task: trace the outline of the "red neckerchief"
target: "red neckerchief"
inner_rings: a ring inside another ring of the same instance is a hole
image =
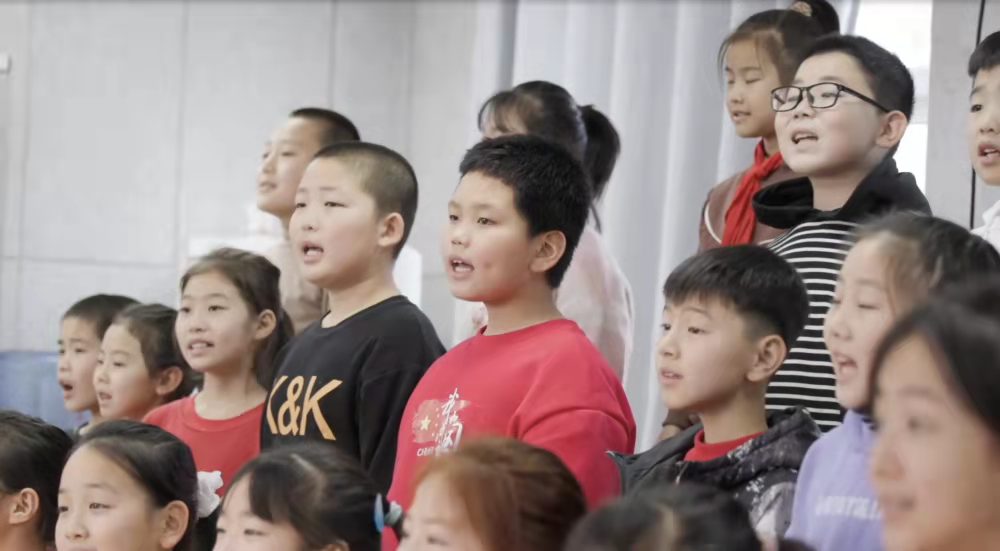
[[[757,221],[752,206],[753,197],[761,189],[761,183],[781,167],[783,163],[781,152],[775,152],[771,157],[767,157],[762,140],[755,149],[753,166],[745,172],[730,206],[726,213],[722,244],[726,246],[748,244],[752,243]]]

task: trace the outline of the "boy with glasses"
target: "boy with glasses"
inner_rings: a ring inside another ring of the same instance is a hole
[[[914,105],[914,85],[909,71],[896,56],[863,37],[834,35],[816,40],[799,67],[792,85],[772,91],[772,106],[776,112],[775,126],[780,150],[788,166],[803,177],[764,189],[753,200],[758,221],[789,232],[769,246],[795,267],[803,279],[809,295],[810,311],[806,327],[768,386],[766,408],[778,411],[793,406],[805,406],[824,431],[839,425],[843,413],[835,396],[835,370],[851,369],[851,365],[838,365],[831,357],[823,341],[822,326],[833,299],[837,276],[858,224],[893,210],[931,211],[911,174],[899,172],[892,157],[906,130]]]

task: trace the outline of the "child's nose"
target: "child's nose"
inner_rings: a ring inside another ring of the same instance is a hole
[[[76,542],[87,539],[88,533],[85,524],[80,517],[80,513],[76,512],[68,512],[64,514],[65,521],[67,526],[65,530],[65,539],[72,542]]]
[[[275,156],[271,152],[267,152],[262,159],[260,167],[260,172],[270,174],[274,172],[275,168]]]
[[[204,319],[203,315],[199,312],[193,311],[188,318],[187,323],[187,332],[200,332],[204,330],[205,326]]]
[[[815,114],[815,110],[809,103],[808,99],[804,96],[797,106],[792,110],[792,114],[795,119],[798,119],[806,117],[811,117]]]
[[[455,224],[448,229],[450,241],[453,245],[467,245],[468,241],[468,233],[462,224]]]
[[[744,95],[741,89],[734,85],[729,87],[727,91],[727,100],[730,104],[735,105],[740,105],[744,103]]]
[[[980,132],[986,134],[996,134],[1000,129],[1000,108],[993,107],[995,108],[983,107],[987,111],[986,113],[980,128]]]
[[[833,337],[839,339],[845,339],[849,338],[850,334],[848,327],[843,322],[843,316],[840,315],[840,309],[835,306],[829,311],[825,322],[824,329],[828,337]]]
[[[884,432],[879,434],[873,447],[870,462],[870,477],[873,481],[878,479],[887,480],[898,477],[898,465],[890,436]]]
[[[677,350],[676,345],[669,332],[661,336],[657,344],[657,350],[660,355],[669,358],[675,358],[677,354]]]
[[[309,207],[297,208],[293,214],[291,225],[295,228],[301,231],[314,231],[316,228],[315,220]]]

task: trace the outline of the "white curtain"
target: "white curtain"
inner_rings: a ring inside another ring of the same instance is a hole
[[[514,27],[515,32],[504,34],[500,54],[513,53],[508,82],[505,59],[499,60],[500,87],[540,78],[564,85],[581,104],[593,104],[609,116],[622,136],[622,154],[602,205],[604,236],[632,285],[636,310],[633,353],[624,382],[639,428],[639,449],[652,445],[664,414],[653,364],[653,349],[657,337],[662,300],[660,289],[670,269],[695,251],[700,208],[711,185],[748,165],[754,142],[736,138],[723,107],[724,86],[717,68],[717,53],[723,38],[745,18],[761,10],[787,7],[789,1],[714,1],[682,0],[661,2],[633,1],[574,2],[568,1],[526,1],[504,5],[500,26]],[[844,29],[850,28],[855,13],[854,2],[838,2]]]

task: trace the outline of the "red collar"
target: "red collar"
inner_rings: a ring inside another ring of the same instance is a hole
[[[704,430],[697,432],[694,442],[694,446],[685,456],[685,461],[702,462],[714,460],[722,457],[749,441],[754,439],[763,434],[763,432],[750,435],[729,441],[710,444],[706,443]]]

